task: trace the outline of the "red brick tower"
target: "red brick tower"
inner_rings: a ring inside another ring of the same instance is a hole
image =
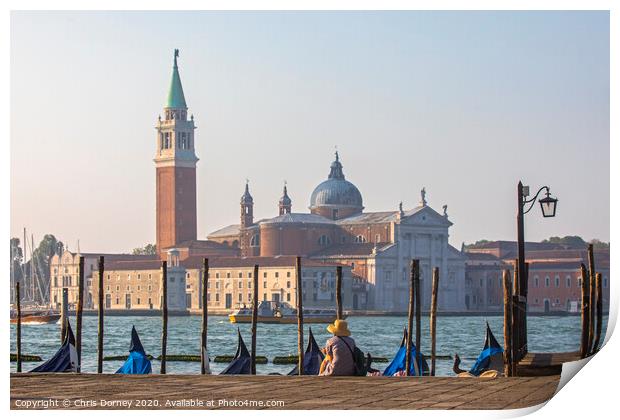
[[[156,245],[158,251],[171,247],[188,240],[197,240],[196,179],[196,163],[198,159],[195,154],[194,143],[194,134],[195,128],[193,116],[187,120],[187,108],[181,83],[177,64],[178,50],[174,51],[174,63],[171,83],[166,105],[164,109],[164,120],[160,116],[156,127],[157,131],[157,152],[154,160],[156,168]]]

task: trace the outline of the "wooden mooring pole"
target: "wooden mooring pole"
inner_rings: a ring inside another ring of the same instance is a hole
[[[97,359],[97,373],[102,373],[103,369],[103,346],[104,324],[104,257],[100,255],[98,263],[98,336]]]
[[[336,315],[337,319],[343,319],[342,294],[341,296],[342,288],[342,266],[337,266],[336,269],[336,307],[337,313]]]
[[[406,367],[405,371],[407,376],[411,376],[411,367],[410,369],[411,361],[412,339],[413,322],[415,306],[414,287],[414,280],[415,276],[416,264],[417,260],[412,260],[410,268],[410,276],[409,299],[408,317],[407,330],[406,353]]]
[[[254,264],[253,278],[252,309],[251,341],[251,374],[256,375],[256,356],[257,334],[258,312],[258,290],[259,266]]]
[[[511,372],[512,376],[517,376],[517,365],[516,354],[517,344],[519,340],[519,326],[517,310],[519,283],[519,267],[518,260],[515,260],[513,278],[510,309],[511,308],[510,324],[511,338],[511,345],[510,349],[511,359]]]
[[[201,374],[207,374],[207,367],[209,363],[208,357],[207,346],[208,313],[208,289],[209,267],[209,262],[208,258],[204,258],[203,263],[202,290],[202,314],[201,337]]]
[[[63,286],[62,293],[61,319],[61,344],[63,343],[67,331],[68,313],[68,288],[64,287]]]
[[[595,339],[592,350],[592,354],[598,352],[602,333],[603,314],[602,289],[602,273],[596,273],[596,279],[595,277],[596,287],[596,330]]]
[[[78,276],[78,298],[76,314],[76,350],[78,363],[77,370],[78,374],[81,370],[82,340],[82,319],[84,300],[84,257],[80,255],[79,259],[78,268],[79,272]]]
[[[416,359],[414,365],[416,372],[416,376],[422,376],[422,368],[421,345],[421,299],[420,280],[420,276],[419,259],[415,272],[414,284],[415,300],[415,313],[416,335]]]
[[[160,373],[165,375],[166,371],[166,360],[167,338],[168,305],[167,302],[167,261],[162,261],[162,281],[161,285],[162,293],[162,329],[161,352],[161,356]]]
[[[588,274],[585,266],[582,262],[581,267],[581,335],[580,356],[582,359],[587,357],[588,352],[589,326],[589,311],[588,280]]]
[[[595,308],[596,296],[596,277],[593,244],[589,243],[588,246],[588,264],[589,268],[588,272],[589,286],[589,317],[588,352],[589,355],[594,353],[593,347],[595,330],[595,314],[596,306]]]
[[[507,377],[513,376],[512,367],[512,314],[513,310],[512,305],[512,285],[510,279],[510,273],[508,269],[504,269],[503,272],[503,283],[504,293],[503,297],[504,309],[504,375]]]
[[[16,343],[17,359],[16,372],[22,372],[21,347],[21,310],[20,283],[18,280],[15,284],[15,300],[17,313],[16,336]]]
[[[437,296],[438,292],[439,272],[439,268],[435,267],[433,270],[432,291],[431,301],[430,320],[431,348],[431,365],[430,376],[435,376],[436,360],[436,328]]]
[[[302,278],[301,257],[298,256],[296,259],[296,281],[297,303],[298,332],[298,375],[304,375],[304,351],[303,347],[304,343],[303,334],[303,307]]]

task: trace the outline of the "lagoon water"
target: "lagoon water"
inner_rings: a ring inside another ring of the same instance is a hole
[[[437,355],[450,355],[458,352],[462,360],[462,368],[469,369],[484,345],[485,321],[488,321],[499,343],[503,344],[503,316],[484,317],[480,316],[439,317],[437,323]],[[104,356],[128,355],[131,326],[135,324],[146,352],[156,357],[161,353],[161,317],[109,316],[105,318]],[[374,356],[392,359],[401,341],[403,329],[406,324],[406,317],[349,317],[348,322],[357,346]],[[561,352],[578,350],[580,339],[580,318],[576,316],[528,316],[529,351],[534,352]],[[257,365],[257,374],[285,373],[292,369],[293,365],[275,365],[270,362],[276,356],[285,356],[297,353],[297,325],[258,324],[257,354],[268,357],[269,363]],[[199,354],[201,321],[200,316],[171,316],[168,321],[168,341],[167,354]],[[237,328],[238,326],[249,349],[251,340],[249,324],[231,324],[225,316],[209,316],[208,335],[208,349],[212,360],[215,355],[234,355],[237,344]],[[22,326],[22,353],[41,356],[45,360],[53,355],[60,345],[59,325],[55,324]],[[97,357],[97,316],[83,316],[82,372],[96,373]],[[167,361],[167,373],[200,373],[200,362],[173,362]],[[307,341],[307,327],[311,327],[319,345],[323,346],[330,335],[323,324],[306,325],[305,337]],[[430,355],[429,318],[422,316],[422,350],[425,355]],[[437,375],[452,375],[452,360],[439,359],[437,363]],[[105,361],[104,372],[112,373],[122,365],[122,361]],[[11,353],[15,352],[15,325],[11,324]],[[227,364],[211,363],[212,372],[219,373]],[[41,362],[24,362],[23,371],[32,369]],[[159,373],[159,362],[152,360],[153,373]],[[383,369],[388,363],[373,363],[374,368]],[[70,317],[71,325],[75,332],[75,317]],[[605,315],[602,332],[606,332],[607,320]],[[15,363],[11,363],[11,371],[15,371]]]

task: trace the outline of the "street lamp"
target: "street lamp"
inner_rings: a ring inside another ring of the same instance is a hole
[[[543,217],[555,217],[558,200],[550,195],[550,190],[548,186],[542,186],[532,198],[528,199],[529,193],[529,187],[524,185],[519,181],[517,190],[518,196],[517,231],[518,259],[518,280],[515,286],[515,293],[518,297],[518,301],[525,305],[527,304],[528,280],[525,261],[524,236],[524,215],[528,213],[534,207],[536,200],[544,189],[547,195],[539,200]],[[523,347],[520,350],[527,352],[527,333],[524,313],[523,315],[521,337]],[[527,210],[524,208],[529,205]]]
[[[550,193],[548,187],[544,187],[547,189],[546,193],[546,197],[540,199],[539,202],[540,203],[542,212],[544,217],[554,217],[556,212],[557,199],[550,196]]]

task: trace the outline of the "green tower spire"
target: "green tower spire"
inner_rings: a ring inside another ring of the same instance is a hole
[[[177,60],[178,55],[179,57],[179,50],[175,48],[174,53],[174,61],[172,77],[166,105],[167,108],[187,108],[185,100],[182,86],[178,69]]]

